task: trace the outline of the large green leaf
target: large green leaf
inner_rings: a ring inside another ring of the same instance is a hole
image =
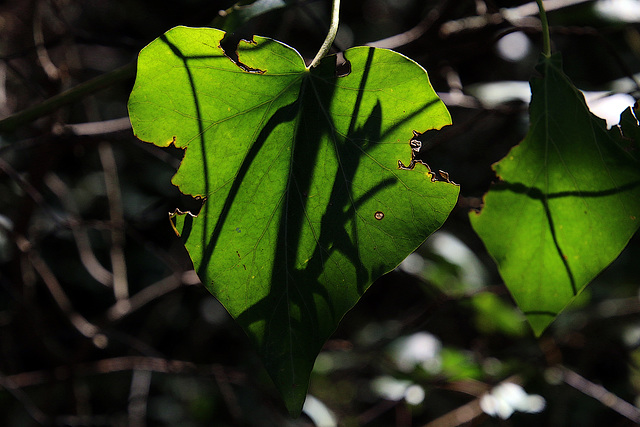
[[[543,58],[537,68],[541,76],[531,80],[530,129],[525,139],[493,167],[501,181],[490,189],[485,198],[485,204],[480,214],[470,214],[472,225],[497,263],[501,276],[519,306],[527,317],[535,333],[539,335],[590,281],[618,256],[638,227],[640,214],[640,165],[632,156],[633,138],[638,132],[638,124],[630,109],[623,114],[622,128],[607,129],[604,121],[590,113],[582,95],[562,72],[560,56],[555,55],[550,58]]]
[[[425,70],[404,56],[387,50],[361,47],[344,52],[351,66],[348,75],[336,76],[336,56],[326,57],[317,68],[308,70],[298,52],[275,40],[259,37],[238,47],[239,64],[228,59],[218,45],[224,33],[216,29],[174,28],[141,51],[136,82],[129,103],[130,117],[137,137],[164,147],[172,143],[187,150],[173,182],[185,193],[206,200],[197,216],[177,215],[176,224],[202,281],[243,328],[253,342],[292,414],[298,414],[305,398],[310,372],[319,350],[343,317],[375,279],[394,268],[444,222],[457,200],[458,187],[448,182],[435,181],[427,166],[412,163],[415,133],[443,127],[451,122],[448,112],[433,90]],[[411,170],[400,169],[398,160],[415,165]]]

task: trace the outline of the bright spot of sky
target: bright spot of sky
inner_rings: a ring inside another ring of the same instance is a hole
[[[337,427],[337,423],[335,415],[326,407],[323,402],[308,393],[303,408],[303,412],[309,416],[317,427]]]
[[[537,413],[542,411],[546,405],[545,399],[539,395],[530,395],[519,385],[507,382],[497,386],[489,393],[482,396],[480,400],[480,407],[486,414],[503,419],[508,419],[515,411],[531,413]]]
[[[500,56],[507,61],[518,61],[523,59],[529,52],[531,45],[529,38],[521,31],[510,33],[501,38],[497,43],[496,48]]]
[[[604,18],[614,21],[619,21],[631,23],[634,22],[640,22],[640,0],[601,0],[595,3],[595,12]]]

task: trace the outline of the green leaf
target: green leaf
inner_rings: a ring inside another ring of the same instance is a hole
[[[630,153],[633,144],[627,143],[628,135],[637,135],[638,124],[630,110],[623,115],[625,119],[621,128],[606,129],[605,121],[590,113],[582,95],[562,72],[560,56],[555,55],[550,58],[543,58],[537,69],[542,76],[531,80],[530,129],[525,139],[493,167],[501,181],[487,192],[482,213],[470,215],[471,223],[497,264],[502,277],[518,305],[525,314],[536,335],[540,334],[589,282],[618,256],[638,227],[640,214],[640,166]]]
[[[176,224],[202,281],[243,328],[256,347],[292,415],[299,415],[316,355],[342,318],[376,278],[394,268],[442,224],[457,201],[458,186],[434,180],[428,168],[418,163],[412,171],[399,169],[399,159],[406,164],[414,158],[410,143],[416,133],[450,124],[450,115],[433,90],[425,70],[411,60],[393,51],[361,47],[344,52],[351,69],[348,75],[336,77],[336,56],[326,57],[317,68],[308,70],[298,52],[280,42],[260,37],[238,46],[239,64],[233,63],[218,46],[225,33],[218,30],[175,27],[141,51],[136,82],[129,103],[130,117],[137,137],[164,147],[172,143],[187,150],[173,182],[184,193],[205,199],[198,216],[176,215]]]

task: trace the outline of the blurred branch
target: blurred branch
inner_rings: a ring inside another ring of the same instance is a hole
[[[242,412],[229,383],[240,383],[245,380],[244,374],[237,372],[230,372],[220,364],[198,365],[188,361],[172,360],[157,357],[127,356],[100,360],[93,362],[64,366],[48,370],[42,370],[9,375],[5,375],[0,372],[0,387],[4,388],[22,404],[32,418],[40,424],[47,425],[51,424],[49,417],[38,408],[34,404],[22,389],[48,383],[68,380],[74,377],[129,371],[134,371],[129,396],[129,416],[130,426],[143,426],[146,413],[146,402],[150,389],[151,373],[180,374],[196,374],[213,376],[231,413],[238,420],[242,419]],[[95,417],[66,416],[56,418],[66,420],[63,424],[89,424],[87,420]]]
[[[464,31],[477,30],[492,25],[496,25],[506,21],[516,26],[531,26],[533,23],[528,20],[533,16],[537,15],[539,11],[536,1],[519,6],[506,9],[502,9],[496,13],[492,13],[479,16],[473,16],[445,22],[440,29],[440,33],[444,38]],[[586,2],[591,0],[548,0],[543,4],[547,12]],[[539,22],[535,25],[539,27]]]
[[[443,415],[435,420],[428,423],[423,427],[446,427],[459,426],[473,421],[474,419],[483,414],[483,412],[480,406],[480,402],[479,398],[477,398]]]
[[[11,390],[39,385],[54,381],[61,381],[69,379],[75,376],[84,376],[137,370],[150,372],[170,374],[190,374],[195,373],[205,375],[213,375],[220,366],[216,364],[206,365],[197,365],[189,361],[173,360],[157,357],[133,356],[124,356],[99,360],[92,362],[61,366],[54,368],[9,375],[5,376],[3,386]],[[231,376],[225,373],[225,378],[230,382],[240,382],[242,377],[235,374]]]
[[[51,424],[49,417],[36,406],[26,393],[22,390],[20,386],[14,383],[10,377],[6,376],[0,371],[0,387],[4,388],[10,394],[19,402],[35,422],[41,425],[47,425]]]
[[[53,81],[60,79],[61,72],[52,61],[45,46],[44,41],[43,21],[44,17],[44,2],[36,2],[35,13],[33,24],[33,34],[34,42],[36,47],[37,59],[48,78]]]
[[[384,413],[393,408],[397,406],[402,401],[387,400],[383,400],[378,403],[359,415],[357,417],[358,425],[365,425],[373,421]]]
[[[132,377],[129,397],[128,414],[129,427],[143,427],[147,424],[145,422],[147,411],[147,406],[151,382],[152,373],[149,371],[134,369]]]
[[[125,223],[123,213],[122,201],[115,157],[110,143],[104,142],[98,146],[99,155],[103,168],[105,177],[106,193],[109,204],[109,211],[111,222],[111,259],[113,278],[113,283],[114,293],[116,300],[127,299],[129,295],[126,262],[124,254],[125,235],[124,231]]]
[[[87,123],[69,124],[64,125],[63,129],[69,131],[75,135],[82,136],[102,135],[131,129],[131,123],[128,116],[121,118]]]
[[[21,126],[36,120],[66,105],[70,104],[91,94],[128,79],[134,77],[136,69],[136,62],[132,61],[131,63],[92,79],[73,88],[52,97],[38,104],[21,111],[6,118],[0,120],[0,132],[12,132]]]
[[[4,172],[5,174],[19,186],[22,191],[45,212],[49,215],[57,222],[59,221],[59,217],[54,213],[44,200],[42,195],[30,182],[25,179],[8,163],[1,158],[0,159],[0,171]]]
[[[34,269],[40,276],[59,307],[67,317],[72,325],[84,336],[91,339],[94,345],[99,348],[105,348],[108,342],[108,340],[104,334],[100,333],[99,328],[75,311],[71,303],[54,274],[44,260],[39,256],[30,243],[24,237],[18,236],[16,240],[17,245],[22,252],[26,254],[28,260]]]
[[[139,309],[143,306],[156,299],[178,288],[183,284],[190,285],[195,285],[201,283],[194,270],[181,273],[176,273],[146,287],[129,298],[118,300],[107,312],[107,319],[110,321],[116,321]]]
[[[442,15],[442,11],[452,2],[448,0],[443,2],[438,3],[437,7],[430,10],[426,15],[416,26],[405,32],[376,41],[367,43],[366,45],[379,48],[394,49],[412,42],[418,39],[424,35]]]
[[[604,405],[610,408],[621,415],[637,424],[640,424],[640,409],[610,392],[602,386],[594,383],[583,377],[577,373],[561,365],[557,368],[562,379],[565,383],[579,391],[597,400]]]
[[[242,411],[232,387],[229,385],[229,379],[225,370],[222,365],[212,365],[212,373],[219,388],[224,401],[232,416],[237,423],[240,423],[242,419]]]
[[[424,425],[423,427],[449,427],[458,426],[472,422],[476,418],[480,416],[484,413],[480,406],[480,399],[484,393],[483,393],[473,400],[455,409]],[[520,385],[522,384],[522,378],[518,375],[512,375],[494,386],[495,387],[501,384],[512,383]],[[485,391],[486,393],[493,387],[487,387]]]
[[[104,285],[111,287],[113,283],[113,276],[100,262],[94,254],[86,228],[81,222],[80,215],[74,200],[71,196],[69,190],[63,181],[52,173],[45,178],[45,182],[51,191],[59,198],[67,212],[71,217],[69,221],[69,226],[74,236],[80,259],[87,271],[95,280]]]

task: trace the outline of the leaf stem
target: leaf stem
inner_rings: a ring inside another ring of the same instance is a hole
[[[340,0],[333,0],[333,6],[330,27],[326,38],[320,49],[314,58],[311,63],[306,69],[310,69],[318,65],[321,59],[324,58],[329,51],[335,39],[337,33],[339,22],[339,18]]]
[[[549,25],[547,19],[546,13],[544,8],[542,0],[536,0],[537,5],[538,5],[541,22],[542,27],[543,45],[543,54],[546,58],[551,56],[551,49],[550,36]]]

